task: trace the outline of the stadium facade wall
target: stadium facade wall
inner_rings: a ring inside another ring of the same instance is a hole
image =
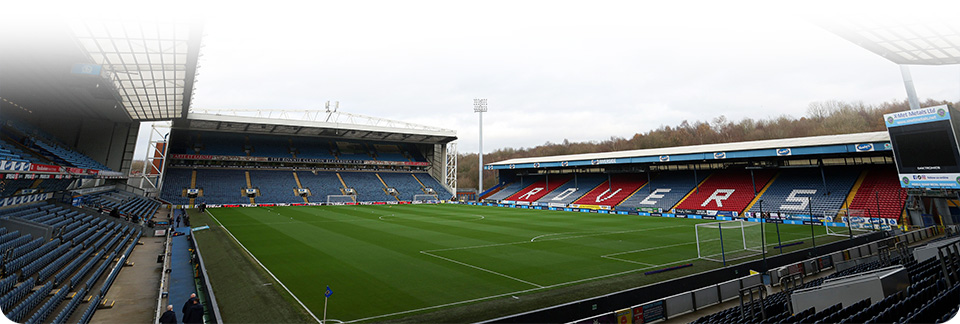
[[[495,319],[484,323],[564,323],[581,319],[592,314],[612,313],[622,309],[662,299],[667,297],[702,288],[705,283],[718,283],[740,278],[748,274],[751,270],[763,268],[763,260],[758,260],[708,271],[641,287],[629,289],[608,295],[573,302],[557,306]],[[847,240],[835,242],[816,247],[815,254],[813,249],[806,249],[766,258],[768,268],[775,268],[801,262],[808,259],[813,255],[829,255],[841,251],[880,240],[889,236],[885,233],[879,232]]]

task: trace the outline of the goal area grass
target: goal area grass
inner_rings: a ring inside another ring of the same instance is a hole
[[[717,221],[458,205],[381,205],[373,206],[323,206],[232,208],[208,209],[209,215],[191,211],[193,225],[210,225],[212,230],[195,233],[205,260],[210,278],[226,322],[314,322],[313,317],[300,306],[301,302],[316,318],[323,315],[325,288],[329,285],[333,293],[327,303],[327,320],[345,321],[473,322],[522,312],[649,284],[720,267],[722,263],[698,258],[695,225]],[[784,253],[811,246],[811,226],[779,225],[780,242],[804,242],[783,249]],[[768,255],[779,255],[775,225],[764,225]],[[827,234],[822,225],[814,228],[818,245],[844,238]],[[643,272],[693,262],[693,267],[651,275]],[[761,256],[736,260],[743,263]]]

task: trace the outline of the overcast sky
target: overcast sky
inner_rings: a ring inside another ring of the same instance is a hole
[[[898,66],[813,24],[811,20],[825,17],[866,16],[881,20],[907,16],[935,19],[937,14],[957,12],[956,5],[938,2],[875,8],[871,1],[846,3],[810,2],[801,7],[771,6],[763,2],[596,1],[568,2],[540,1],[389,1],[341,1],[304,4],[266,1],[267,7],[232,6],[227,3],[195,7],[206,23],[194,108],[322,109],[325,101],[339,101],[341,111],[457,130],[460,153],[478,151],[478,115],[472,111],[472,98],[487,98],[489,111],[484,116],[484,151],[507,147],[529,147],[549,142],[603,140],[613,136],[624,137],[686,120],[709,120],[722,114],[731,120],[772,117],[780,115],[803,116],[810,102],[827,100],[860,101],[870,104],[907,98]],[[912,67],[919,97],[960,101],[960,66]]]

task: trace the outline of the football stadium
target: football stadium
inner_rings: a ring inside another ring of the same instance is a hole
[[[420,323],[934,323],[952,320],[960,307],[960,114],[952,104],[921,106],[904,72],[910,109],[888,113],[879,121],[887,130],[503,159],[480,164],[480,171],[495,175],[495,186],[475,188],[458,187],[458,130],[342,111],[336,101],[315,109],[206,109],[192,106],[204,30],[202,22],[91,22],[34,26],[31,33],[2,31],[4,50],[0,65],[0,308],[9,321],[20,323],[167,323],[233,323],[389,322]],[[869,31],[847,26],[830,31],[899,66],[960,64],[956,31],[940,40]],[[136,146],[146,145],[145,157],[135,156]],[[476,111],[486,111],[486,101],[477,100]]]

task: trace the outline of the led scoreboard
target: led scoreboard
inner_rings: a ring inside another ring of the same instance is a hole
[[[885,123],[890,136],[901,185],[905,188],[945,188],[960,189],[960,148],[957,141],[958,120],[960,115],[948,105],[937,106],[888,114],[884,115]]]

